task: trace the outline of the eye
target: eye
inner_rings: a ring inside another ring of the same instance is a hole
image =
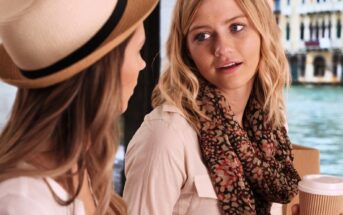
[[[241,32],[239,31],[243,30],[244,27],[246,27],[242,24],[232,24],[230,27],[231,31],[236,32]]]
[[[198,33],[200,34],[196,34],[194,38],[195,41],[201,42],[208,39],[210,36],[210,34],[208,33]]]

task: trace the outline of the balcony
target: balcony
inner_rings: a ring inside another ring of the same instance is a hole
[[[343,44],[343,39],[333,39],[325,38],[321,38],[318,40],[313,40],[305,41],[304,44],[307,50],[312,50],[329,49],[339,49],[343,50],[342,46]]]
[[[310,40],[312,41],[305,41],[305,44],[306,48],[320,48],[320,44],[319,40],[314,41]]]
[[[309,14],[325,12],[338,12],[343,11],[343,3],[342,1],[338,2],[337,1],[331,2],[322,2],[318,3],[316,2],[304,4],[301,4],[299,8],[299,13],[302,14]]]

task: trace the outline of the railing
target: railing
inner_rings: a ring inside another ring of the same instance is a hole
[[[299,14],[318,13],[319,12],[328,12],[343,11],[343,1],[333,1],[328,2],[328,1],[326,2],[322,2],[318,3],[316,2],[310,3],[308,2],[305,4],[300,3],[299,11]]]
[[[318,40],[313,40],[305,41],[304,44],[307,49],[339,49],[343,50],[343,39],[333,39],[325,38],[321,38]]]
[[[320,47],[320,42],[318,41],[314,41],[310,40],[312,41],[305,41],[305,46],[308,47],[316,47],[314,48]]]

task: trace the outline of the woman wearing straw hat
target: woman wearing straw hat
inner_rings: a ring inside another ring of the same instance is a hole
[[[8,122],[0,136],[0,214],[125,214],[126,209],[124,203],[114,192],[112,185],[112,165],[117,146],[118,137],[116,128],[118,117],[126,108],[128,100],[136,83],[139,71],[145,67],[145,63],[139,54],[145,40],[143,22],[157,4],[158,0],[105,0],[101,1],[85,0],[69,0],[47,1],[43,0],[19,1],[2,0],[0,4],[0,36],[3,42],[0,46],[0,79],[7,83],[18,87],[16,99]]]

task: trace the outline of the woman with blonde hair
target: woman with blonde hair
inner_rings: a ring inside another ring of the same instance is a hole
[[[300,178],[293,166],[293,159],[291,145],[285,126],[283,88],[288,82],[289,77],[287,61],[279,37],[279,30],[267,0],[177,0],[171,30],[167,45],[167,53],[169,65],[154,91],[153,99],[154,111],[149,114],[129,144],[126,156],[126,184],[124,190],[124,199],[128,202],[128,214],[170,215],[265,214],[270,214],[271,202],[288,203],[297,193],[297,184]]]
[[[9,1],[0,2],[0,36],[3,42],[0,46],[0,79],[7,83],[19,87],[10,118],[0,135],[0,214],[10,215],[23,214],[29,215],[46,214],[126,214],[126,207],[122,199],[114,192],[112,180],[113,161],[118,144],[117,124],[119,116],[125,109],[135,86],[139,72],[145,67],[145,62],[139,55],[145,39],[143,21],[151,12],[159,0],[118,0],[92,1],[88,0],[28,1]]]

